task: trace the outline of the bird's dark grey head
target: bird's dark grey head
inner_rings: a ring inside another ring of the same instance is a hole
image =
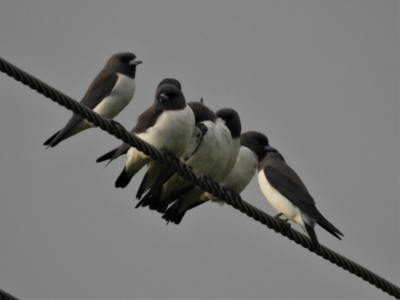
[[[108,61],[106,66],[114,72],[120,73],[129,77],[133,78],[135,77],[136,67],[137,65],[142,63],[142,61],[138,60],[135,55],[136,54],[125,52],[123,53],[119,53],[112,55],[110,59]]]
[[[225,125],[227,126],[231,133],[232,138],[239,138],[241,133],[241,123],[240,118],[238,114],[235,110],[228,108],[217,110],[216,115],[219,119],[220,118],[225,121]]]
[[[204,121],[215,121],[217,117],[216,117],[215,113],[206,106],[203,104],[199,102],[188,102],[187,105],[192,109],[195,116],[195,123],[198,123]]]
[[[178,80],[171,78],[167,78],[163,79],[159,84],[158,87],[160,87],[160,86],[165,84],[169,84],[173,85],[180,90],[182,90],[180,82]]]
[[[174,85],[170,84],[163,84],[157,88],[155,96],[155,100],[154,104],[158,109],[165,110],[180,110],[186,107],[186,102],[183,94],[181,90]]]
[[[241,134],[241,145],[246,147],[253,151],[256,155],[258,159],[258,161],[260,161],[266,156],[267,152],[268,152],[266,147],[270,146],[269,145],[269,141],[267,137],[263,134],[259,132],[254,131],[250,131]]]

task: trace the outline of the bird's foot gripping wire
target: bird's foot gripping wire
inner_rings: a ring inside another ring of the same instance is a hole
[[[280,219],[280,216],[284,215],[282,214],[284,213],[280,213],[278,214],[273,217],[283,224],[288,228],[291,228],[291,224],[289,223],[289,219]]]

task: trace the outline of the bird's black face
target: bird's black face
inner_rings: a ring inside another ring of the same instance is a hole
[[[225,122],[225,124],[229,129],[233,138],[239,138],[241,133],[241,125],[240,118],[238,114],[235,110],[227,108],[217,110],[216,115],[217,117],[223,119]]]
[[[268,138],[263,134],[259,132],[251,131],[244,133],[241,136],[241,145],[245,146],[252,150],[256,155],[258,159],[258,161],[260,161],[266,156],[267,152],[268,152],[266,148],[269,144]]]
[[[213,121],[217,118],[214,112],[210,110],[210,109],[200,102],[188,102],[187,104],[192,110],[195,116],[195,123],[196,123],[208,120]]]
[[[186,106],[186,102],[184,97],[182,93],[175,85],[169,84],[163,84],[157,88],[155,100],[155,105],[160,109],[174,110],[178,110],[183,108]]]
[[[136,65],[143,63],[140,60],[139,61],[133,53],[117,53],[112,56],[108,62],[111,69],[118,73],[119,73],[132,77],[134,77],[136,69]]]
[[[133,68],[137,65],[142,63],[142,61],[138,60],[134,54],[130,53],[123,53],[118,55],[117,56],[118,62],[121,67],[125,66],[129,68]]]
[[[162,103],[165,103],[175,98],[177,96],[173,93],[170,93],[168,96],[166,93],[162,93],[158,95],[158,101]]]

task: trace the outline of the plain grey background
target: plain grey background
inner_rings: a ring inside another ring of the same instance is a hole
[[[116,119],[130,130],[141,112],[152,104],[156,86],[164,77],[174,77],[181,81],[186,99],[191,102],[203,97],[206,105],[215,110],[224,107],[235,108],[240,114],[244,131],[255,130],[263,132],[303,179],[322,213],[345,234],[341,242],[321,228],[316,229],[320,242],[398,285],[399,278],[399,1],[285,1],[26,1],[2,0],[0,4],[0,56],[79,101],[95,76],[113,53],[127,51],[135,53],[144,63],[137,68],[137,89],[133,101]],[[237,298],[386,299],[391,297],[364,281],[313,254],[230,207],[207,203],[188,213],[179,226],[166,224],[158,213],[145,209],[133,209],[137,202],[134,197],[143,173],[138,174],[125,190],[115,189],[114,182],[125,164],[125,156],[103,169],[103,164],[95,164],[96,158],[120,144],[115,138],[98,129],[89,129],[47,151],[42,143],[67,122],[71,113],[4,74],[0,74],[0,168],[0,288],[21,299]],[[255,178],[242,194],[244,199],[270,214],[277,214],[263,196]]]

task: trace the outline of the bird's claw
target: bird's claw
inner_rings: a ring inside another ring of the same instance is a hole
[[[285,226],[289,229],[291,228],[291,224],[289,223],[289,219],[284,219],[286,220],[280,219],[278,217],[278,219],[281,223],[282,224]]]
[[[280,222],[280,223],[284,225],[288,228],[291,228],[291,224],[289,223],[289,219],[280,219],[280,216],[284,215],[281,213],[278,214],[273,217]]]

